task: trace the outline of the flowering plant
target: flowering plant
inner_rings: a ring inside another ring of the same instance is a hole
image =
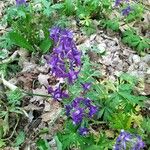
[[[55,27],[50,30],[50,36],[53,40],[54,42],[54,46],[52,54],[50,56],[49,63],[51,67],[51,71],[54,76],[61,78],[67,79],[69,84],[72,84],[77,78],[80,71],[81,65],[81,52],[77,50],[77,48],[73,40],[73,34],[69,30],[58,28],[60,27]]]
[[[16,4],[19,5],[26,4],[26,0],[16,0]]]
[[[140,136],[132,134],[129,133],[124,131],[125,130],[121,130],[121,132],[119,136],[117,138],[116,143],[114,147],[114,150],[123,150],[121,149],[125,150],[130,148],[132,150],[140,150],[144,148],[145,146],[145,145]]]

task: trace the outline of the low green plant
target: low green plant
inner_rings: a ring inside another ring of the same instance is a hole
[[[63,130],[62,132],[57,134],[59,139],[61,142],[63,146],[62,148],[63,150],[67,149],[72,148],[75,146],[76,147],[83,145],[82,144],[84,145],[83,141],[84,139],[83,137],[79,135],[77,131],[77,127],[74,126],[71,121],[67,121],[65,124],[64,132]]]
[[[7,92],[6,96],[3,92],[3,95],[5,95],[1,98],[0,103],[0,148],[1,148],[7,144],[9,140],[15,137],[15,132],[16,132],[20,117],[20,115],[23,115],[24,113],[24,112],[20,107],[20,103],[23,97],[22,92],[20,90],[16,89],[17,90]],[[21,132],[21,130],[17,136],[16,134],[16,141],[13,143],[10,144],[13,146],[13,144],[17,146],[21,145],[24,141],[25,137],[24,132]],[[6,97],[6,99],[3,98]]]
[[[3,34],[0,38],[0,49],[5,49],[10,50],[13,46],[13,42],[11,41],[9,37],[9,33],[7,32]],[[0,53],[0,55],[1,55],[1,54]]]
[[[17,63],[16,62],[18,61],[14,61],[13,64],[11,61],[7,63],[4,63],[0,64],[0,74],[2,71],[3,74],[6,78],[11,77],[17,73],[17,72],[21,70],[20,65],[19,67]]]
[[[144,11],[144,6],[140,3],[133,3],[135,4],[131,4],[131,12],[125,17],[125,21],[128,23],[132,22],[133,21],[139,20],[143,17]]]
[[[34,52],[36,51],[41,53],[45,53],[49,51],[50,47],[52,46],[52,42],[49,38],[48,28],[52,26],[52,25],[50,21],[51,18],[47,15],[40,12],[38,15],[35,11],[35,9],[32,4],[27,4],[29,5],[13,6],[7,9],[6,11],[6,15],[4,18],[7,22],[9,26],[10,24],[11,30],[8,35],[3,41],[5,40],[5,42],[3,42],[3,46],[7,44],[8,42],[6,41],[9,41],[15,45],[22,47],[26,49],[30,52]],[[47,5],[50,7],[52,6]],[[43,8],[45,6],[44,4]],[[46,9],[45,7],[44,11]]]
[[[119,21],[117,19],[109,20],[111,19],[107,20],[109,19],[104,19],[99,23],[102,24],[103,27],[109,29],[113,30],[114,31],[119,31]]]
[[[40,150],[51,150],[51,149],[47,140],[39,139],[38,139],[37,143],[36,141],[37,149]]]
[[[79,149],[84,150],[86,145],[88,145],[89,150],[110,149],[114,146],[114,139],[112,130],[118,132],[123,129],[132,133],[137,134],[144,136],[141,132],[144,128],[141,128],[144,117],[141,115],[140,111],[144,106],[144,102],[146,99],[146,97],[135,95],[133,92],[138,80],[134,77],[127,74],[122,74],[115,83],[108,80],[99,81],[95,80],[100,77],[100,72],[95,71],[98,66],[95,64],[90,62],[88,56],[84,55],[83,60],[83,65],[78,79],[72,86],[68,86],[68,91],[70,95],[69,101],[64,99],[62,102],[64,106],[74,99],[82,93],[81,83],[89,82],[93,84],[90,89],[87,93],[84,93],[84,97],[87,97],[93,101],[93,102],[99,109],[96,116],[92,119],[86,120],[85,119],[83,124],[86,124],[89,128],[89,134],[82,136],[78,133],[79,126],[72,124],[72,120],[71,122],[69,117],[64,126],[64,130],[57,134],[59,139],[63,146],[62,150],[66,150],[74,147]],[[101,130],[103,127],[104,131],[109,130],[110,134],[106,136]],[[96,131],[92,129],[96,126]]]
[[[123,35],[122,39],[123,43],[130,45],[129,46],[134,48],[138,53],[144,52],[146,49],[150,49],[150,39],[142,37],[138,35],[137,35],[135,31],[131,29],[126,30],[123,34]]]

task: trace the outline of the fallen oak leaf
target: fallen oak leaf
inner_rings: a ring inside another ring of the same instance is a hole
[[[30,104],[24,107],[24,110],[28,111],[39,110],[42,108],[40,107],[39,107],[31,103]]]
[[[50,111],[43,114],[41,116],[43,122],[49,122],[50,124],[54,122],[55,122],[56,119],[60,116],[62,109],[59,103],[60,102],[55,101],[51,101],[50,105],[51,103],[51,107],[52,109]]]

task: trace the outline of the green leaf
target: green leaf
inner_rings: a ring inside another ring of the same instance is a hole
[[[136,82],[137,84],[137,78],[128,74],[129,73],[123,73],[122,75],[121,73],[120,79],[120,83],[122,83],[126,82],[130,84],[135,85]]]
[[[113,22],[110,27],[112,27],[110,28],[114,31],[118,31],[119,29],[119,23],[117,22]]]
[[[115,114],[113,114],[113,116],[111,120],[111,123],[110,124],[112,128],[120,130],[123,129],[130,129],[131,125],[131,123],[129,126],[129,121],[130,117],[126,114],[119,112],[121,113]]]
[[[139,44],[137,47],[137,49],[139,52],[145,50],[146,48],[150,48],[149,44],[145,41],[144,42],[144,38]]]
[[[0,140],[3,136],[3,121],[4,120],[0,119]],[[1,119],[1,115],[0,117]]]
[[[16,138],[15,146],[18,146],[22,144],[25,140],[25,133],[22,131],[20,131]]]
[[[142,123],[142,126],[143,130],[147,132],[148,133],[150,133],[150,118],[147,117],[146,119],[145,117]]]
[[[109,28],[113,30],[114,31],[118,31],[119,29],[119,22],[116,20],[106,20],[106,24],[107,28]]]
[[[2,140],[4,139],[0,139],[0,148],[6,145],[4,141]]]
[[[4,132],[3,136],[5,136],[9,130],[8,115],[8,113],[7,113],[4,118],[3,127],[3,132]]]
[[[44,39],[41,43],[40,46],[39,46],[43,54],[47,53],[52,45],[52,40],[51,42],[50,38],[48,38]]]
[[[132,95],[129,93],[125,91],[119,91],[118,94],[123,98],[132,104],[139,104],[139,101],[143,99],[142,98],[134,96],[135,95]]]
[[[0,59],[5,59],[8,55],[8,50],[4,49],[0,51]]]
[[[139,41],[129,43],[131,44],[129,45],[135,47],[140,43],[140,39]]]
[[[58,136],[55,136],[54,138],[56,142],[57,146],[57,150],[64,150],[62,148],[62,144],[58,138]]]
[[[87,147],[86,150],[100,150],[100,146],[96,145],[94,145]]]
[[[51,150],[49,143],[45,140],[41,139],[39,139],[36,144],[38,148],[38,150]]]
[[[16,45],[20,47],[24,48],[30,51],[30,52],[34,51],[34,47],[33,49],[32,45],[30,45],[30,44],[20,33],[16,32],[10,32],[9,35],[10,40]]]
[[[101,118],[104,113],[105,109],[106,108],[102,108],[98,113],[98,118]]]
[[[73,1],[71,0],[65,0],[65,11],[67,15],[71,15],[73,13],[74,9]]]
[[[57,10],[62,9],[63,9],[64,5],[62,3],[58,3],[53,5],[50,7]]]
[[[21,101],[23,96],[21,91],[18,89],[17,89],[13,91],[9,91],[7,94],[7,99],[10,104],[16,104],[14,105],[20,104],[20,100]]]
[[[123,37],[122,41],[123,43],[128,44],[130,40],[131,39],[127,36],[128,37]]]

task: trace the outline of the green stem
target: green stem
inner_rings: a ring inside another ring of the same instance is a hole
[[[106,122],[102,121],[97,121],[93,119],[90,120],[94,123],[90,123],[93,124],[106,124]]]
[[[36,94],[28,92],[22,90],[23,93],[30,96],[37,96],[50,98],[53,96],[41,94]]]

